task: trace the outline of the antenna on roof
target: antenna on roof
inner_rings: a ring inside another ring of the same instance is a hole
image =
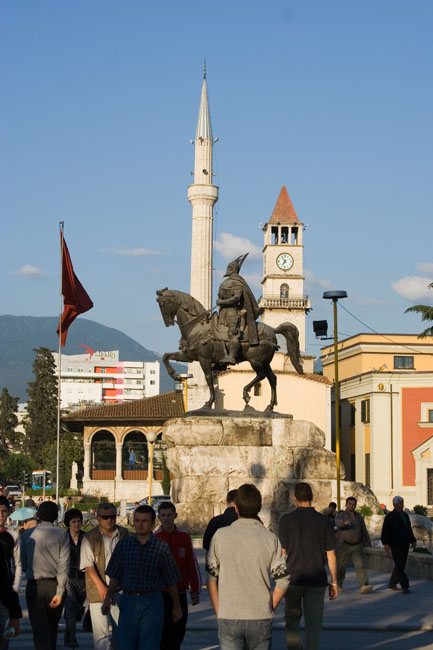
[[[206,78],[206,59],[204,56],[204,63],[203,74],[205,80]]]

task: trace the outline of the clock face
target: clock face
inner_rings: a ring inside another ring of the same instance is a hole
[[[293,266],[294,262],[293,257],[288,253],[281,253],[277,258],[277,264],[280,269],[284,270],[288,270]]]

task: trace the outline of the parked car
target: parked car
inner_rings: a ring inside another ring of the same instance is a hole
[[[21,499],[22,497],[22,491],[19,486],[15,485],[9,485],[5,488],[6,490],[8,495],[14,497],[14,499]]]
[[[160,503],[166,501],[170,501],[170,495],[156,495],[151,497],[151,506],[155,509],[156,513]],[[126,507],[126,515],[128,520],[128,524],[132,526],[133,514],[137,505],[129,503]],[[139,505],[148,505],[149,497],[146,497],[139,501]],[[118,514],[120,514],[120,509],[118,509]]]

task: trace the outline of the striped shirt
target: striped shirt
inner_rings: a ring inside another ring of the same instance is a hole
[[[152,535],[147,542],[143,544],[139,542],[135,534],[121,539],[115,547],[105,573],[110,577],[118,580],[120,590],[153,592],[162,590],[167,587],[175,584],[181,579],[175,561],[168,545]]]

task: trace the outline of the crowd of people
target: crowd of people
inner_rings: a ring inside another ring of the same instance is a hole
[[[184,639],[188,615],[188,590],[192,607],[200,603],[201,575],[190,535],[176,526],[176,506],[170,501],[160,502],[157,512],[149,505],[137,505],[133,518],[134,534],[117,523],[117,509],[113,503],[100,503],[96,511],[97,525],[87,533],[82,530],[83,516],[78,508],[66,508],[62,526],[58,526],[59,508],[54,500],[42,501],[38,507],[28,501],[14,513],[6,496],[0,494],[0,650],[7,650],[10,637],[19,635],[21,612],[18,595],[21,580],[26,579],[26,599],[35,650],[55,650],[59,623],[63,611],[65,620],[64,647],[78,647],[76,631],[77,621],[82,621],[85,630],[92,631],[94,650],[179,650]],[[338,513],[334,502],[320,514],[313,506],[313,493],[309,483],[301,482],[295,486],[294,509],[280,518],[277,536],[264,526],[259,515],[262,505],[261,493],[253,484],[245,484],[227,494],[227,509],[211,519],[202,538],[206,553],[207,588],[218,622],[218,632],[221,650],[268,650],[271,646],[272,618],[280,601],[285,600],[284,614],[287,646],[292,650],[303,648],[299,623],[304,615],[307,650],[318,649],[326,592],[333,601],[343,589],[346,567],[351,561],[355,568],[361,595],[371,591],[361,551],[370,541],[364,520],[356,510],[356,498],[346,499],[345,509]],[[394,510],[385,516],[382,534],[383,547],[392,553],[395,565],[389,583],[390,590],[411,593],[404,569],[410,544],[415,545],[416,541],[401,497],[393,497]],[[20,521],[18,531],[8,527],[8,520]]]

